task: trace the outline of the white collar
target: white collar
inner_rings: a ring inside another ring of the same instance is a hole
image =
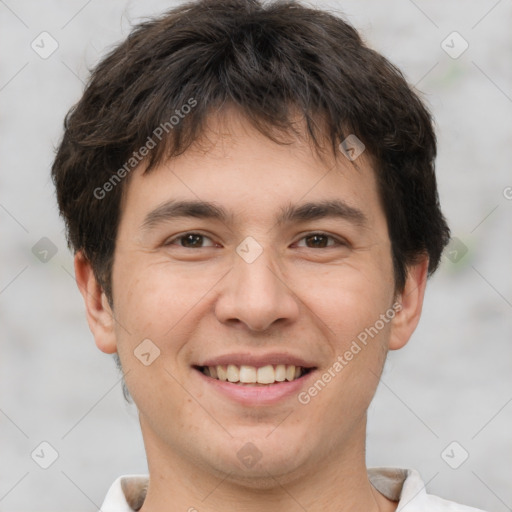
[[[457,504],[432,495],[427,494],[424,484],[418,472],[411,469],[389,468],[369,468],[368,477],[373,486],[386,497],[394,501],[400,501],[396,512],[484,512],[478,509]],[[134,512],[137,508],[137,501],[141,505],[149,479],[147,475],[126,475],[118,478],[112,485],[101,508],[101,512]]]

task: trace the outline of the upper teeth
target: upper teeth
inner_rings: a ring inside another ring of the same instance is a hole
[[[203,367],[203,373],[218,380],[227,381],[234,383],[238,382],[243,383],[248,383],[271,384],[275,382],[292,381],[298,378],[303,374],[302,367],[291,365],[267,365],[259,368],[252,366],[244,365],[238,366],[230,364],[226,366],[223,365]]]

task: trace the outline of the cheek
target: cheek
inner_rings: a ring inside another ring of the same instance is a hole
[[[180,362],[187,353],[188,342],[194,335],[203,318],[207,317],[212,306],[208,295],[226,272],[222,269],[198,269],[194,270],[177,268],[166,262],[159,262],[148,265],[131,265],[119,259],[119,267],[127,270],[116,275],[114,301],[117,321],[116,328],[117,349],[125,373],[127,386],[136,403],[143,403],[157,414],[169,407],[169,403],[158,403],[162,398],[161,390],[166,388],[166,393],[175,397],[174,402],[178,403],[178,407],[185,407],[183,391],[178,382],[186,382],[188,367]]]
[[[320,309],[314,310],[316,314],[328,327],[325,338],[329,345],[329,362],[327,367],[321,369],[317,378],[299,399],[300,403],[310,407],[314,416],[321,413],[325,428],[329,430],[339,431],[340,422],[346,422],[349,415],[354,419],[363,417],[375,393],[386,356],[392,321],[384,315],[392,308],[389,293],[382,292],[378,298],[375,287],[371,292],[365,287],[347,286],[329,289],[331,301],[323,303]]]
[[[124,269],[113,276],[115,287],[114,300],[117,323],[116,328],[117,347],[125,376],[125,381],[129,391],[139,410],[147,418],[153,418],[156,423],[151,428],[157,428],[159,422],[170,414],[174,419],[173,428],[180,428],[179,411],[186,409],[188,397],[180,384],[185,382],[184,370],[177,368],[175,361],[190,335],[189,313],[194,311],[206,291],[208,282],[197,276],[193,280],[187,274],[175,270],[171,272],[169,267],[163,264],[142,265],[135,261],[123,261],[119,258],[118,267]]]
[[[314,314],[323,322],[328,338],[333,340],[333,346],[340,350],[366,328],[373,326],[386,311],[391,307],[393,295],[392,277],[389,273],[377,267],[372,268],[367,266],[358,268],[343,265],[337,268],[333,267],[330,271],[318,275],[313,279],[305,274],[300,282],[296,280],[297,288],[297,294]],[[387,335],[387,329],[379,324],[383,335]]]
[[[386,355],[391,326],[393,297],[393,277],[390,273],[391,263],[383,260],[383,264],[366,265],[358,267],[348,265],[336,267],[312,280],[305,277],[300,288],[304,302],[318,320],[317,325],[323,332],[327,343],[330,363],[327,368],[323,368],[319,376],[322,381],[315,384],[303,398],[304,402],[311,401],[323,410],[329,410],[330,421],[335,425],[341,415],[348,410],[365,412],[374,394]]]
[[[127,331],[132,334],[132,338],[136,336],[153,336],[157,338],[163,338],[178,324],[185,322],[188,314],[194,310],[201,308],[202,303],[201,299],[211,290],[222,275],[221,270],[216,270],[181,268],[164,261],[153,263],[149,265],[119,263],[119,267],[127,269],[124,273],[116,276],[115,302],[117,319],[125,325]]]

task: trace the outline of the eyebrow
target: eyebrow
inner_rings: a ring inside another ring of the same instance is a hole
[[[299,205],[290,204],[282,210],[281,214],[276,221],[280,225],[287,223],[291,223],[304,222],[326,218],[339,218],[347,220],[360,227],[365,227],[368,223],[368,219],[362,210],[349,205],[341,200],[329,200],[317,202],[309,202]]]
[[[349,205],[341,200],[326,200],[328,201],[309,202],[298,205],[289,204],[281,210],[276,222],[279,225],[317,220],[325,218],[340,218],[348,220],[358,226],[363,227],[369,223],[366,216],[361,210]],[[195,200],[185,201],[171,200],[160,205],[146,215],[141,226],[142,231],[148,231],[160,224],[178,218],[186,218],[186,217],[217,220],[227,224],[234,216],[221,206],[211,202]]]
[[[178,218],[190,217],[195,218],[219,220],[223,222],[227,222],[229,217],[227,211],[222,207],[210,202],[196,200],[192,201],[179,201],[171,200],[162,204],[147,214],[141,226],[141,230],[149,230],[162,223]]]

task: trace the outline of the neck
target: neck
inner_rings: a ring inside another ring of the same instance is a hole
[[[175,511],[204,512],[261,512],[303,511],[314,512],[391,512],[396,510],[396,505],[375,490],[368,480],[364,456],[365,435],[366,425],[347,442],[344,449],[333,449],[318,460],[314,460],[279,476],[268,473],[259,477],[250,479],[234,471],[222,473],[205,462],[192,460],[181,450],[169,450],[169,446],[163,446],[140,418],[147,453],[150,478],[146,498],[140,512]]]

